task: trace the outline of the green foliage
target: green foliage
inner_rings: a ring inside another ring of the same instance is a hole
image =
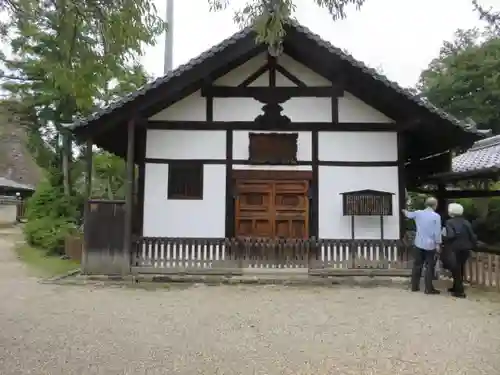
[[[295,11],[296,5],[294,0],[247,0],[244,6],[236,12],[234,18],[237,23],[243,26],[247,26],[253,24],[257,33],[257,41],[266,43],[270,45],[277,46],[285,33],[284,26]],[[366,0],[309,0],[313,3],[327,10],[334,20],[346,18],[346,10],[348,6],[354,6],[358,9],[364,4]],[[230,0],[208,0],[211,11],[217,11],[225,9],[233,2]]]
[[[76,230],[76,220],[79,216],[79,209],[80,203],[78,198],[66,196],[61,188],[50,184],[48,180],[40,183],[32,197],[28,201],[26,212],[26,217],[28,221],[24,229],[27,242],[31,245],[45,250],[49,253],[58,253],[62,254],[64,246],[64,238],[71,232]]]
[[[500,244],[500,198],[496,197],[488,199],[488,213],[485,219],[481,219],[479,216],[479,210],[476,204],[476,199],[466,198],[457,200],[457,202],[464,206],[464,216],[473,223],[478,236],[481,241],[491,244]]]
[[[435,105],[462,119],[470,118],[477,123],[479,128],[492,129],[495,134],[500,134],[500,38],[489,34],[481,33],[477,30],[457,30],[454,42],[445,42],[438,57],[432,61],[427,70],[423,71],[420,78],[419,87],[422,94]]]
[[[92,196],[97,198],[118,199],[124,199],[125,195],[124,190],[126,171],[126,165],[123,159],[107,152],[98,152],[93,155],[94,176],[92,186]]]

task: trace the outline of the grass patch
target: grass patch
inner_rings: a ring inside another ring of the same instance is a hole
[[[23,243],[16,246],[16,252],[21,261],[28,265],[29,269],[35,276],[47,278],[53,277],[65,274],[80,267],[79,263],[72,260],[61,259],[60,257],[47,255],[43,250],[37,249]]]

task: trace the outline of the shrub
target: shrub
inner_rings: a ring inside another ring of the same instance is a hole
[[[36,219],[27,222],[24,229],[26,240],[30,245],[43,249],[50,255],[57,254],[63,254],[65,238],[71,233],[76,231],[76,226],[65,218],[54,219],[52,218],[44,218],[42,219]]]
[[[52,186],[48,180],[40,183],[32,197],[28,200],[26,212],[27,223],[24,229],[27,242],[31,245],[45,250],[51,254],[62,254],[64,250],[64,240],[66,236],[75,230],[77,221],[79,216],[79,197],[66,197],[62,189],[57,186]]]

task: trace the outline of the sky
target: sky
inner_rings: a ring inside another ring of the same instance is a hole
[[[417,83],[419,75],[438,54],[444,40],[452,40],[455,30],[459,28],[465,29],[483,25],[472,7],[471,0],[366,0],[366,4],[358,12],[354,7],[348,10],[347,20],[333,21],[327,11],[318,7],[313,0],[294,0],[297,7],[295,16],[298,21],[336,46],[347,50],[357,59],[374,68],[380,69],[387,77],[405,87],[413,87]],[[174,0],[174,44],[173,63],[174,67],[181,65],[237,31],[238,27],[233,21],[234,10],[244,4],[246,0],[232,0],[233,8],[217,13],[209,12],[208,0]],[[156,46],[146,48],[142,61],[147,71],[155,77],[163,75],[164,36],[160,36]],[[160,15],[165,18],[165,0],[154,0]],[[481,0],[481,5],[500,7],[500,0]]]

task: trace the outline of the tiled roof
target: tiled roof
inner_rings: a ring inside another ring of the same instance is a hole
[[[475,125],[467,122],[461,121],[433,105],[428,101],[413,94],[408,90],[403,88],[375,70],[367,66],[350,55],[326,41],[306,27],[293,20],[289,21],[290,26],[310,39],[326,49],[331,53],[348,62],[353,66],[358,68],[390,88],[405,96],[410,100],[431,112],[471,133],[477,133]],[[161,85],[166,84],[174,77],[184,74],[193,68],[201,64],[210,57],[224,50],[228,47],[249,36],[253,31],[252,27],[246,27],[200,55],[162,77],[158,78],[119,100],[96,112],[84,119],[80,119],[69,126],[72,128],[82,126],[97,119],[102,116],[111,112],[121,107],[125,104],[145,94],[149,91]]]
[[[23,190],[34,191],[35,187],[31,185],[22,184],[11,180],[4,177],[0,177],[0,187],[4,187],[9,188],[16,190]]]
[[[475,142],[471,148],[466,152],[453,158],[452,163],[452,172],[465,172],[496,168],[500,168],[500,135],[498,135]]]

